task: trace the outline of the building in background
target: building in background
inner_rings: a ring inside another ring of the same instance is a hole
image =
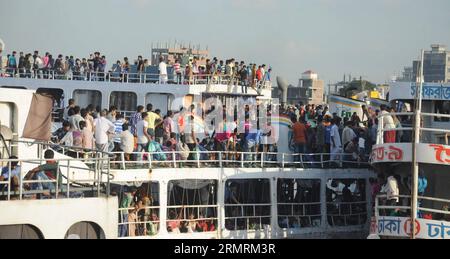
[[[301,104],[313,104],[320,105],[324,103],[324,81],[319,79],[318,74],[311,71],[306,71],[301,77],[297,86],[289,85],[288,89],[287,104],[292,105]],[[273,98],[281,98],[281,91],[277,88],[273,88],[272,94]]]
[[[405,66],[401,76],[395,78],[397,79],[392,81],[403,82],[408,82],[415,81],[415,77],[413,69],[413,67],[409,66],[406,67]]]
[[[439,44],[432,44],[431,47],[431,51],[425,51],[424,56],[424,82],[442,83],[446,83],[450,82],[450,51],[446,50],[446,46]],[[411,81],[416,81],[417,75],[420,68],[420,60],[415,60],[417,61],[413,61],[413,77]]]
[[[160,56],[164,58],[168,65],[173,65],[177,59],[178,59],[183,66],[187,64],[195,58],[198,60],[198,65],[206,65],[206,60],[209,56],[209,50],[202,50],[199,48],[195,49],[191,47],[176,46],[174,47],[166,46],[164,47],[160,47],[152,48],[152,53],[151,64],[154,65],[160,64],[159,63]]]
[[[290,89],[288,92],[288,98],[290,98],[291,94],[298,94],[298,100],[304,104],[312,104],[319,105],[324,103],[324,81],[318,78],[318,74],[310,70],[303,73],[298,85],[298,91],[292,90]]]

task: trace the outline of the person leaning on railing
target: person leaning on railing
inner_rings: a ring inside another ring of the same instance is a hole
[[[35,168],[31,170],[26,174],[25,179],[26,180],[52,181],[56,181],[58,173],[58,163],[54,159],[54,152],[51,150],[46,150],[44,154],[44,158],[46,159],[46,163]],[[31,187],[27,184],[24,185],[25,189],[40,190],[49,190],[47,191],[55,190],[55,183],[51,182],[40,182],[36,183],[32,183]],[[44,192],[44,196],[50,196],[50,194]],[[59,177],[58,182],[61,183],[61,177]]]

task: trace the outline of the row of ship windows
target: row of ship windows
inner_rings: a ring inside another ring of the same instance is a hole
[[[169,233],[175,233],[206,232],[215,231],[218,222],[217,191],[217,180],[182,180],[168,182],[167,204],[167,224]],[[227,230],[244,230],[261,229],[271,224],[271,195],[269,179],[235,179],[226,181],[224,193],[225,199],[225,226]],[[277,205],[278,227],[283,228],[294,228],[319,227],[323,225],[321,203],[321,180],[311,179],[277,179]],[[341,226],[364,225],[367,220],[367,207],[365,189],[366,184],[364,179],[328,179],[326,186],[326,203],[327,223],[331,226]],[[122,229],[127,228],[119,237],[150,235],[156,235],[159,230],[160,201],[159,196],[159,182],[145,183],[136,190],[135,198],[143,209],[134,212],[121,208],[119,227]],[[129,191],[125,190],[120,186],[115,186],[115,191],[119,196],[119,200],[123,200]],[[185,225],[193,225],[192,229]]]

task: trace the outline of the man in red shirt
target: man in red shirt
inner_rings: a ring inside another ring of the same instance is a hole
[[[303,120],[297,121],[297,118],[293,117],[292,119],[293,127],[292,125],[293,132],[292,137],[290,143],[292,143],[294,147],[294,153],[297,154],[303,154],[306,152],[307,134],[307,130],[305,124]],[[299,156],[294,156],[294,161],[297,162],[301,161]]]

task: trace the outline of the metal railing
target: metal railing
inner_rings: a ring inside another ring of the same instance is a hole
[[[330,226],[340,226],[359,225],[365,225],[368,219],[367,204],[367,201],[351,202],[345,202],[336,201],[332,202],[327,202],[327,215]]]
[[[109,170],[102,168],[102,164],[108,164],[108,158],[90,158],[89,160],[93,166],[91,167],[82,167],[73,165],[77,159],[0,159],[0,164],[7,164],[8,178],[0,182],[0,197],[5,200],[12,200],[35,199],[38,195],[42,198],[54,199],[63,198],[83,197],[87,191],[91,197],[99,197],[103,194],[109,196]],[[33,178],[27,177],[31,172],[23,172],[24,165],[36,167],[46,164],[50,160],[53,162],[54,170],[48,170],[54,172],[54,177],[43,176],[46,172],[43,170],[35,172]],[[11,163],[17,163],[17,167],[13,168]],[[12,175],[15,170],[18,174]],[[83,174],[82,176],[75,174]]]
[[[240,230],[264,230],[264,226],[271,225],[271,217],[272,219],[271,210],[272,204],[225,204],[225,225],[226,229],[231,231]]]
[[[321,202],[311,202],[309,203],[278,203],[278,223],[281,228],[294,229],[309,227],[320,227],[321,223]],[[287,210],[290,213],[286,213]],[[312,213],[316,211],[317,213]]]
[[[413,120],[412,120],[416,113],[410,112],[397,112],[393,113],[381,114],[377,117],[379,121],[377,132],[377,145],[385,144],[384,133],[389,131],[402,132],[411,132],[410,138],[402,142],[411,143],[413,135],[414,127],[408,127],[386,128],[384,126],[384,117],[391,116],[411,116],[410,125],[413,125]],[[421,137],[421,142],[431,141],[431,143],[437,143],[440,141],[435,142],[432,139],[428,140],[424,137],[424,132],[437,133],[442,133],[447,140],[444,141],[444,143],[438,143],[441,144],[449,144],[448,139],[450,139],[450,129],[427,128],[422,126],[419,129]],[[444,118],[449,118],[450,120],[450,115],[441,114],[433,113],[421,113],[422,118],[427,117],[437,118],[435,117]],[[397,138],[396,142],[399,142]],[[401,126],[402,121],[400,121]]]
[[[175,215],[179,215],[179,217],[173,219],[167,218],[166,222],[168,227],[171,222],[175,222],[175,223],[180,225],[179,229],[182,234],[185,230],[189,233],[202,232],[218,232],[217,226],[214,230],[209,229],[205,230],[198,225],[201,224],[211,224],[211,221],[216,227],[218,224],[218,213],[219,205],[179,205],[177,206],[167,206],[167,215],[171,215],[171,212],[175,212]],[[195,229],[192,229],[192,226],[188,225],[193,222],[195,225]],[[177,233],[173,229],[170,233]]]
[[[375,217],[385,216],[389,216],[389,214],[394,212],[403,214],[408,217],[411,215],[411,207],[410,203],[411,195],[406,195],[390,196],[389,198],[393,199],[398,198],[401,205],[386,205],[388,197],[386,194],[376,195],[375,204]],[[433,197],[429,197],[419,196],[418,199],[419,203],[418,212],[427,212],[432,214],[433,220],[439,216],[446,215],[450,216],[450,199],[442,199]],[[436,204],[443,204],[440,209],[436,209],[428,207],[424,207],[424,202],[433,202],[436,208]]]
[[[144,169],[195,167],[199,168],[210,167],[226,167],[237,168],[254,167],[263,168],[278,167],[287,168],[291,167],[302,168],[322,168],[335,167],[340,168],[344,167],[349,168],[369,168],[368,158],[368,154],[365,161],[346,160],[352,154],[346,153],[333,154],[327,153],[299,154],[293,154],[269,152],[244,152],[222,151],[190,151],[186,160],[187,152],[177,151],[167,151],[165,152],[134,152],[127,155],[134,156],[134,160],[126,160],[126,155],[124,152],[115,152],[109,153],[115,157],[111,162],[112,169]],[[337,160],[331,160],[332,155],[336,156]]]
[[[159,216],[160,206],[143,206],[141,207],[119,208],[119,220],[118,224],[119,228],[119,238],[130,237],[149,236],[153,236],[158,234],[160,229],[160,221]],[[144,211],[144,216],[139,212]]]
[[[138,73],[107,71],[109,72],[86,72],[80,73],[71,71],[62,73],[51,69],[42,69],[31,71],[16,69],[7,69],[5,70],[0,70],[1,77],[32,79],[59,80],[85,81],[96,82],[113,82],[128,83],[151,84],[158,84],[166,81],[168,84],[191,85],[232,85],[241,86],[243,83],[249,87],[254,87],[257,89],[271,89],[272,85],[270,81],[262,80],[263,81],[254,80],[256,81],[247,80],[242,83],[238,76],[215,74],[196,74],[191,76],[182,74],[181,79],[177,74],[173,73],[168,74],[166,79],[162,79],[160,73],[154,73],[138,72]]]

